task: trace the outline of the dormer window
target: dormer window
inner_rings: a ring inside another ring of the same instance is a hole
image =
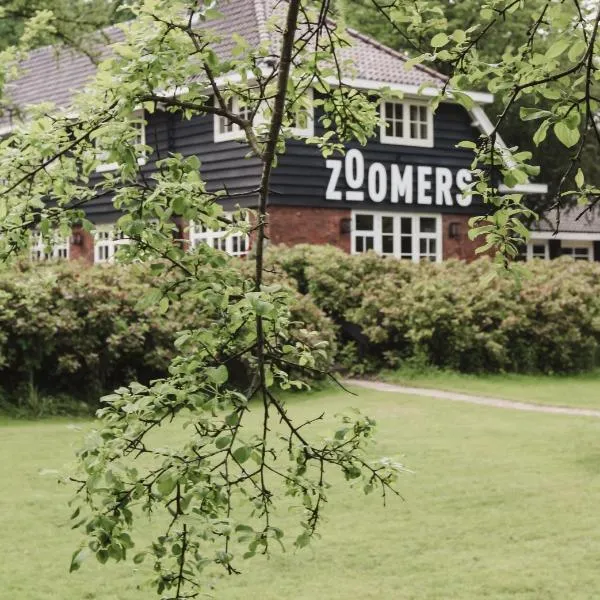
[[[382,120],[380,142],[390,144],[427,147],[433,147],[433,114],[430,106],[424,102],[412,101],[384,101],[381,105],[381,114]]]

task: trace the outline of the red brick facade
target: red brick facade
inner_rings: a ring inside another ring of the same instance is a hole
[[[472,215],[442,214],[442,238],[443,260],[454,258],[469,261],[474,260],[477,256],[475,253],[476,248],[481,246],[482,239],[470,240],[468,236],[469,226],[468,222]]]
[[[303,243],[318,244],[328,244],[336,246],[350,253],[351,236],[349,224],[347,220],[351,218],[351,211],[347,209],[339,209],[306,207],[270,206],[269,211],[269,238],[272,244],[294,245]]]
[[[94,262],[94,238],[92,234],[81,227],[73,227],[73,233],[69,241],[69,257],[73,260],[81,260],[90,264]]]
[[[273,244],[284,244],[290,246],[303,243],[314,244],[327,244],[335,246],[347,252],[351,252],[351,235],[350,230],[352,213],[350,209],[339,209],[308,207],[271,206],[269,210],[268,231],[269,240]],[[442,252],[443,259],[457,259],[470,261],[476,258],[475,249],[482,244],[480,240],[471,241],[468,236],[470,215],[443,214],[441,221]],[[94,262],[94,240],[93,235],[79,227],[75,227],[70,242],[70,259],[81,260],[90,264]],[[181,221],[178,225],[180,239],[187,240],[186,224]],[[188,243],[184,242],[187,248]]]

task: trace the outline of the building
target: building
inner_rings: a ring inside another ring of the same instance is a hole
[[[350,83],[361,90],[376,90],[384,86],[403,93],[403,99],[381,102],[382,125],[378,135],[364,146],[349,144],[345,155],[324,159],[316,148],[299,139],[290,141],[274,172],[269,213],[269,236],[272,243],[293,245],[299,243],[331,244],[356,254],[370,249],[402,259],[439,261],[447,258],[473,259],[479,241],[472,242],[467,238],[468,218],[482,212],[482,207],[462,191],[471,180],[472,151],[456,147],[461,140],[478,138],[482,131],[490,133],[493,127],[483,108],[494,100],[490,94],[471,92],[475,106],[469,111],[447,98],[433,115],[426,97],[418,92],[423,83],[440,89],[445,77],[421,65],[406,71],[406,57],[353,30],[349,32],[353,46],[345,51],[357,69]],[[226,188],[235,193],[258,188],[260,162],[245,158],[248,149],[241,140],[241,130],[212,115],[185,121],[171,114],[160,112],[144,116],[146,123],[139,133],[161,156],[170,151],[201,158],[201,172],[210,189]],[[33,51],[23,66],[24,74],[11,90],[13,103],[23,106],[47,100],[67,108],[71,97],[96,71],[88,57],[69,50],[57,58],[52,47]],[[106,197],[87,206],[87,216],[96,226],[94,237],[80,230],[53,250],[54,258],[79,258],[98,263],[110,261],[119,245],[129,242],[113,230],[118,214]],[[265,26],[266,0],[238,0],[218,5],[224,18],[210,24],[222,33],[225,48],[232,33],[243,35],[251,44],[269,34]],[[574,257],[585,256],[572,242],[586,242],[588,259],[600,260],[600,227],[595,237],[581,238],[590,233],[569,231],[561,250],[548,230],[539,229],[528,247],[527,256],[551,258],[572,247]],[[192,225],[184,233],[193,245],[204,241],[237,255],[247,253],[250,242],[238,235],[224,239],[220,232],[196,230]],[[312,109],[296,132],[301,137],[320,130],[319,114]],[[527,183],[514,191],[544,194],[547,186]],[[107,38],[118,42],[123,35],[117,27],[106,29]],[[14,124],[7,115],[0,122],[0,132],[8,133]],[[39,259],[46,255],[41,244],[34,245],[32,256]],[[255,206],[255,199],[248,197],[238,203],[242,206]],[[153,170],[153,156],[149,156],[144,170]],[[100,171],[110,171],[113,166],[104,164]],[[102,53],[111,52],[108,44]]]

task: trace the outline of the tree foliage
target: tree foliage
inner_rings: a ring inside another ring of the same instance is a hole
[[[478,62],[484,73],[492,73],[495,81],[503,77],[510,88],[510,77],[526,63],[541,66],[552,45],[560,41],[564,51],[550,58],[567,69],[576,63],[572,58],[578,50],[582,56],[585,30],[592,33],[595,3],[576,0],[561,2],[542,0],[483,2],[479,0],[431,0],[415,3],[398,0],[340,0],[341,11],[350,25],[372,36],[389,46],[405,52],[412,57],[429,54],[428,63],[449,76],[463,70],[468,79],[462,84],[464,88],[489,90],[496,94],[496,101],[488,111],[502,117],[498,130],[508,144],[533,154],[540,168],[539,181],[549,184],[550,198],[529,198],[530,205],[539,210],[549,209],[557,195],[574,185],[574,170],[564,179],[564,165],[570,159],[561,139],[554,135],[535,135],[539,125],[535,120],[523,120],[520,114],[521,108],[528,109],[531,101],[526,94],[519,94],[505,113],[506,102],[502,95],[503,87],[497,88],[483,77],[469,78],[470,69]],[[600,185],[600,166],[597,159],[600,143],[596,135],[588,135],[578,159],[588,181],[596,186]],[[556,92],[538,93],[534,103],[538,110],[553,112],[557,99]],[[448,47],[461,45],[454,56],[447,55]],[[557,89],[565,90],[569,83],[563,78]]]
[[[167,376],[146,384],[134,382],[105,397],[98,426],[78,455],[73,521],[84,532],[85,543],[73,556],[71,568],[75,571],[90,552],[101,562],[127,559],[138,540],[141,516],[163,514],[164,530],[147,548],[136,547],[134,561],[153,560],[156,590],[164,598],[185,599],[199,595],[205,568],[217,565],[229,573],[237,572],[240,555],[250,557],[286,540],[273,515],[274,500],[285,493],[300,506],[300,531],[293,542],[300,548],[309,542],[320,522],[333,467],[365,490],[390,491],[401,466],[391,460],[372,461],[366,452],[375,422],[358,414],[342,418],[340,426],[329,438],[315,438],[308,422],[294,422],[277,390],[306,387],[305,377],[320,372],[327,346],[317,335],[301,334],[289,308],[294,293],[282,285],[265,281],[263,254],[271,172],[291,133],[291,116],[304,105],[307,88],[315,87],[324,95],[317,101],[330,125],[324,135],[307,141],[328,154],[340,149],[348,138],[366,142],[377,126],[377,108],[368,97],[343,85],[332,85],[341,75],[337,53],[345,36],[323,17],[329,6],[302,0],[279,3],[271,19],[272,38],[255,45],[236,35],[230,55],[218,50],[219,34],[211,29],[211,20],[217,16],[213,2],[148,0],[131,3],[135,19],[124,28],[125,40],[113,47],[114,56],[100,65],[95,80],[62,111],[46,105],[30,111],[30,119],[0,144],[0,252],[5,258],[18,253],[28,245],[28,231],[35,227],[49,244],[56,235],[68,236],[74,223],[93,228],[85,218],[84,205],[100,196],[109,197],[123,215],[116,225],[133,243],[119,254],[123,262],[147,261],[161,284],[140,301],[165,313],[175,302],[215,315],[208,325],[187,328],[176,336],[177,357],[170,364]],[[155,156],[151,146],[138,143],[135,111],[140,106],[150,115],[162,110],[184,120],[209,114],[224,118],[244,132],[250,154],[263,165],[259,188],[242,195],[223,190],[207,192],[197,157]],[[194,254],[175,241],[179,221],[255,236],[256,255],[251,276],[239,270],[220,252],[203,244]],[[227,219],[219,200],[258,196],[258,208],[247,218],[243,211]],[[154,431],[180,427],[188,433],[181,444],[156,440]],[[97,178],[96,167],[103,161],[116,162],[118,170]],[[249,366],[250,378],[242,385],[235,371],[240,362]],[[233,113],[229,99],[235,96],[249,109],[242,114]],[[259,429],[246,426],[250,411],[262,415]],[[149,161],[156,167],[150,173],[140,165]]]

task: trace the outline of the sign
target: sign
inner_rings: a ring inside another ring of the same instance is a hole
[[[460,193],[473,181],[471,170],[462,168],[454,174],[449,168],[439,167],[391,164],[387,166],[379,162],[371,163],[367,170],[362,152],[357,149],[350,149],[344,159],[327,159],[326,166],[331,172],[326,192],[326,200],[337,201],[345,200],[361,202],[367,200],[377,203],[382,202],[425,205],[467,207],[471,205],[472,195]],[[344,179],[347,190],[341,191]],[[453,194],[452,189],[458,189],[459,193]]]

